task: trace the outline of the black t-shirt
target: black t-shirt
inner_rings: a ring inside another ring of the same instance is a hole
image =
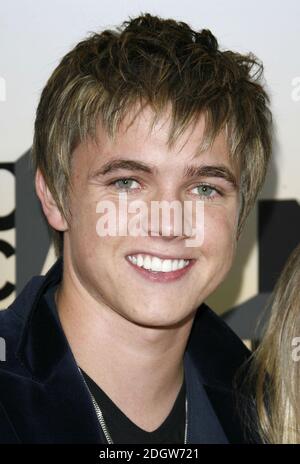
[[[151,432],[147,432],[136,425],[126,416],[104,392],[85,372],[81,370],[90,391],[93,395],[101,410],[107,427],[111,437],[114,443],[127,444],[184,444],[185,422],[185,403],[186,387],[184,378],[181,389],[170,413],[163,423],[155,430]],[[45,298],[47,302],[57,314],[57,310],[54,295],[57,285],[49,288],[45,294]]]
[[[163,423],[155,430],[151,432],[146,431],[140,428],[127,417],[105,393],[82,369],[81,371],[89,389],[101,410],[109,433],[114,443],[127,444],[184,444],[185,420],[185,382],[184,380],[180,391],[170,413]]]

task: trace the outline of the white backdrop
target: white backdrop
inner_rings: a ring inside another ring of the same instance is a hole
[[[299,36],[300,2],[296,0],[275,0],[243,2],[236,0],[185,1],[163,0],[83,0],[9,0],[1,2],[0,19],[0,162],[15,161],[31,146],[35,113],[40,93],[47,79],[63,55],[90,31],[97,31],[117,25],[130,16],[135,16],[141,12],[147,12],[188,22],[195,29],[208,28],[215,34],[222,48],[228,48],[243,52],[253,51],[265,64],[265,76],[271,94],[273,111],[276,122],[275,166],[271,167],[261,198],[292,199],[300,200],[300,147],[299,126],[300,104],[300,69]],[[257,232],[256,211],[252,212],[240,244],[236,262],[226,281],[209,301],[219,313],[257,294],[257,246],[254,242],[249,251],[249,243]],[[14,178],[8,171],[0,170],[0,217],[8,214],[15,207]],[[15,255],[8,259],[0,252],[0,288],[8,281],[15,282]],[[0,231],[0,238],[15,246],[15,231]],[[51,250],[44,266],[43,272],[53,263],[54,256]],[[237,292],[235,288],[236,279],[241,272],[243,266],[243,280]],[[16,295],[12,294],[0,303],[0,307],[6,307]]]

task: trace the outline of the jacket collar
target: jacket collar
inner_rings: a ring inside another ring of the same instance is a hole
[[[192,400],[192,409],[189,413],[189,417],[193,425],[188,439],[188,443],[208,443],[233,441],[244,442],[243,433],[238,419],[234,416],[235,402],[232,384],[234,375],[240,366],[249,356],[248,350],[223,321],[204,304],[198,307],[184,356],[185,373],[189,375],[188,394]],[[67,372],[70,379],[75,382],[78,389],[82,388],[82,384],[75,360],[61,325],[57,312],[52,311],[43,296],[47,289],[57,284],[61,281],[63,270],[63,261],[60,257],[45,276],[33,278],[14,302],[12,308],[23,320],[22,331],[17,348],[16,355],[33,380],[41,384],[48,383],[49,387],[59,383],[63,383]],[[211,427],[195,426],[203,413],[203,405],[202,401],[206,404],[205,421]],[[88,408],[88,398],[84,398],[84,391],[83,396],[84,407]],[[93,434],[96,427],[94,416],[94,425]],[[59,369],[54,368],[59,365]]]

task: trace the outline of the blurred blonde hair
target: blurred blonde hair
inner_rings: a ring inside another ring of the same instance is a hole
[[[251,367],[246,382],[254,386],[255,396],[252,428],[256,426],[263,442],[274,444],[300,444],[300,361],[295,360],[293,354],[293,341],[296,337],[300,337],[300,245],[298,245],[289,258],[278,280],[273,293],[270,318],[265,328],[263,338],[259,346],[252,355],[250,361]]]

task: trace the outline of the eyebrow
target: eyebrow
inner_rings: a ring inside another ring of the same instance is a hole
[[[235,176],[231,170],[226,166],[222,164],[217,165],[213,165],[195,166],[186,166],[184,171],[183,178],[202,177],[214,177],[221,178],[225,180],[233,185],[233,187],[237,188],[238,184]]]
[[[184,168],[183,178],[186,179],[196,177],[213,177],[222,178],[233,185],[236,188],[238,184],[235,176],[227,166],[222,164],[216,165],[209,165],[197,166],[189,165]],[[157,173],[157,168],[150,166],[144,162],[124,159],[118,159],[109,161],[96,171],[89,176],[93,178],[101,176],[124,169],[134,171],[140,171],[152,175]]]

